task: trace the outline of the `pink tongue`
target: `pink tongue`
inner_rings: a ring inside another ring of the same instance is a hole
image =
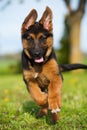
[[[36,64],[37,63],[40,63],[44,61],[43,57],[39,58],[41,59],[35,59]]]

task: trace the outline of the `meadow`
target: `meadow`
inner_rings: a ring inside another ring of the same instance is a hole
[[[37,119],[36,117],[37,111],[38,113],[39,108],[34,102],[27,91],[26,87],[23,81],[22,74],[12,74],[9,72],[8,71],[8,75],[2,74],[4,75],[0,75],[0,130],[87,130],[87,71],[82,71],[84,72],[72,73],[63,73],[64,81],[63,80],[62,95],[62,106],[60,114],[61,117],[59,122],[55,125],[52,125],[50,122],[51,119],[50,118],[49,111],[48,116]]]

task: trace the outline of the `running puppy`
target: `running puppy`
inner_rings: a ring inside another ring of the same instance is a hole
[[[85,65],[78,64],[70,65],[58,65],[57,62],[55,54],[53,48],[53,41],[52,22],[52,12],[50,8],[48,7],[46,7],[46,9],[42,16],[42,17],[39,22],[36,22],[37,16],[37,12],[34,8],[25,19],[22,25],[22,30],[21,30],[23,49],[22,57],[23,73],[24,81],[25,81],[27,88],[35,102],[40,106],[41,106],[41,110],[39,111],[38,116],[48,115],[47,114],[49,108],[51,110],[52,122],[52,123],[56,123],[59,119],[59,114],[61,106],[61,93],[62,83],[63,85],[62,79],[61,72],[70,70],[74,69],[83,68],[87,68],[87,66]]]

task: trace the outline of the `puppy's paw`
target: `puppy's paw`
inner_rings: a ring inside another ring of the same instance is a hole
[[[60,112],[61,105],[61,101],[58,97],[57,95],[56,97],[52,98],[48,98],[48,102],[49,108],[50,109],[52,113],[56,113]]]
[[[58,108],[56,109],[51,110],[51,113],[55,113],[56,114],[62,110],[59,108]]]

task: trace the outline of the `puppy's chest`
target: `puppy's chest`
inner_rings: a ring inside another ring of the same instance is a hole
[[[33,81],[37,82],[38,86],[43,90],[48,87],[49,83],[50,83],[50,79],[47,75],[45,71],[44,72],[43,67],[39,66],[33,66],[30,71],[32,72],[32,77],[33,75],[32,79],[33,77]]]
[[[48,63],[41,65],[43,66],[40,65],[36,66],[36,65],[29,67],[31,68],[30,71],[31,71],[30,75],[33,75],[29,77],[32,77],[34,82],[37,82],[38,85],[41,89],[46,88],[47,88],[50,82],[52,82],[53,79],[56,74],[57,77],[58,73],[58,67],[56,61],[53,59],[51,59],[51,60],[47,62]]]

